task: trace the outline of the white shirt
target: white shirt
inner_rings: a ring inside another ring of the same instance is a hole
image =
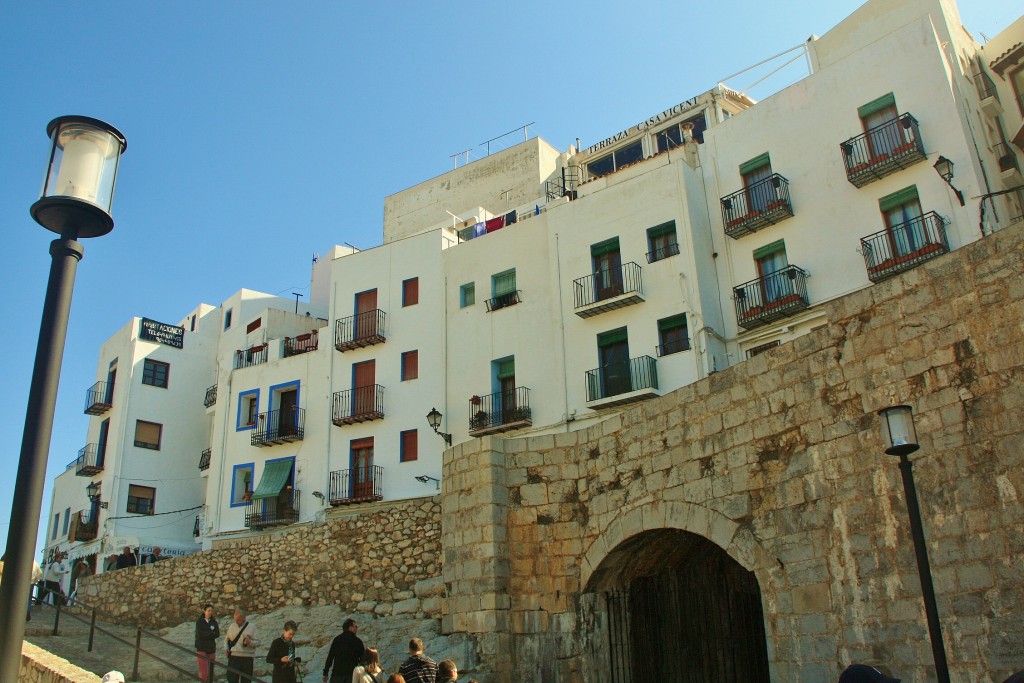
[[[44,580],[49,581],[58,582],[58,584],[69,571],[66,565],[62,562],[51,562],[47,567],[44,573]]]

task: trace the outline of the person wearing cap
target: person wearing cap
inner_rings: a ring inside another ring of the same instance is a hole
[[[125,683],[125,677],[121,672],[117,671],[110,671],[104,675],[101,679],[102,683]]]
[[[900,679],[897,679],[890,676],[888,670],[884,673],[880,669],[870,665],[864,664],[850,664],[841,674],[837,683],[900,683]]]

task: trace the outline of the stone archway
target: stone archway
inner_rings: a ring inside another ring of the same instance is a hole
[[[721,548],[700,535],[678,529],[664,528],[639,532],[612,548],[589,576],[583,602],[593,618],[595,652],[601,661],[594,661],[590,679],[614,683],[637,683],[653,680],[670,680],[681,683],[760,683],[769,681],[767,646],[760,590],[756,576],[738,563]]]

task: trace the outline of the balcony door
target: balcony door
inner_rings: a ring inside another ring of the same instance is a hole
[[[591,246],[591,250],[594,278],[595,300],[599,301],[620,295],[624,291],[623,287],[622,264],[618,238],[614,238]]]
[[[498,387],[497,398],[500,403],[497,407],[500,418],[499,424],[505,424],[514,420],[514,415],[516,407],[516,395],[515,362],[514,358],[496,362],[497,368],[496,378]]]
[[[599,370],[602,398],[629,392],[632,388],[629,357],[629,352],[626,328],[620,328],[598,336],[599,364]]]
[[[748,207],[748,213],[755,211],[765,212],[771,203],[777,199],[775,188],[768,180],[772,175],[772,170],[769,155],[766,153],[740,166],[740,170],[742,175]]]
[[[353,364],[353,416],[362,415],[375,411],[375,360]]]
[[[858,108],[858,113],[865,131],[868,150],[868,159],[864,160],[870,162],[883,155],[888,155],[906,142],[903,136],[907,135],[897,123],[898,113],[893,95],[890,93]]]
[[[793,293],[793,284],[784,271],[789,265],[784,245],[780,243],[771,245],[762,250],[758,250],[755,255],[761,286],[761,294],[765,304],[777,301]]]
[[[351,479],[352,485],[351,498],[360,499],[372,497],[374,492],[373,469],[373,437],[351,441],[351,452],[352,474]]]
[[[107,445],[109,428],[109,418],[102,421],[100,425],[98,439],[97,443],[96,466],[100,468],[104,467],[105,459],[105,453]]]
[[[890,247],[894,256],[904,256],[919,250],[928,242],[921,208],[915,186],[881,199],[880,205],[889,234]]]
[[[375,313],[377,309],[377,290],[373,289],[355,294],[355,314],[354,339],[362,339],[378,335],[377,324],[377,317]]]
[[[298,420],[297,390],[291,389],[279,393],[278,398],[278,421],[277,428],[279,436],[288,436],[297,434]]]

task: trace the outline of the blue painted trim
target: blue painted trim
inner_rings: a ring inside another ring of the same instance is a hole
[[[295,464],[296,456],[286,456],[277,458],[265,460],[263,464],[265,469],[268,463],[290,460],[292,462],[291,475],[293,489],[295,486]]]
[[[300,379],[270,386],[268,391],[270,396],[268,408],[268,411],[279,410],[279,403],[275,404],[275,400],[279,393],[294,387],[296,394],[296,407],[301,407],[300,398]]]
[[[245,424],[240,421],[243,414],[243,404],[246,398],[255,395],[256,399],[256,413],[259,414],[259,402],[260,388],[240,392],[238,396],[236,418],[236,431],[241,431],[252,430],[255,426],[255,422],[252,424]]]
[[[247,502],[238,497],[238,501],[236,504],[236,493],[237,471],[246,468],[250,470],[250,486],[254,485],[255,473],[255,466],[254,462],[235,465],[232,470],[231,489],[231,494],[229,500],[230,508],[239,507],[247,505]],[[245,492],[242,491],[243,497]]]

